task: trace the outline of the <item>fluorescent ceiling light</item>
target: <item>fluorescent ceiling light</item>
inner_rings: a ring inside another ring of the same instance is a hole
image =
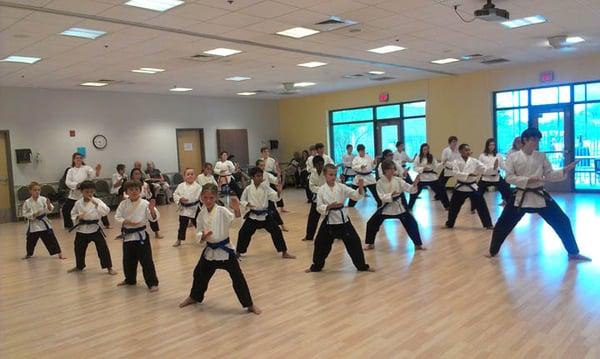
[[[328,64],[326,63],[315,61],[311,61],[313,62],[302,63],[297,65],[297,66],[309,68],[313,68],[323,66]]]
[[[33,64],[41,60],[41,58],[34,57],[18,56],[9,56],[1,60],[1,62],[11,62],[18,63]]]
[[[95,39],[106,34],[106,32],[104,31],[89,29],[73,27],[66,30],[60,33],[61,35],[91,39]]]
[[[547,21],[543,16],[539,15],[534,15],[536,16],[532,16],[503,22],[501,24],[506,27],[510,29],[537,24],[544,23]]]
[[[139,69],[135,69],[130,71],[136,73],[151,74],[156,74],[156,72],[152,71],[143,70]]]
[[[319,33],[320,31],[302,27],[295,27],[283,31],[277,32],[275,33],[279,35],[286,36],[294,38],[301,38]]]
[[[573,37],[566,37],[568,38],[564,41],[568,44],[575,44],[580,43],[585,41],[586,40],[581,37],[577,36]]]
[[[453,58],[445,58],[443,59],[435,60],[431,61],[432,63],[437,64],[447,64],[460,61],[459,59]]]
[[[368,50],[370,52],[381,54],[385,54],[403,50],[405,50],[405,48],[400,46],[392,45],[388,45],[386,46],[385,46]]]
[[[206,51],[204,51],[204,53],[212,55],[220,56],[224,56],[223,57],[241,53],[241,51],[232,49],[222,48],[217,48],[212,50]]]
[[[172,8],[180,5],[184,3],[184,1],[178,0],[131,0],[124,3],[127,5],[146,9],[151,10],[163,12]]]
[[[297,82],[299,83],[294,83],[294,87],[307,87],[316,85],[316,83],[310,82]]]
[[[141,68],[140,69],[140,70],[154,72],[162,72],[166,71],[164,69],[156,68],[151,68],[143,67]]]
[[[229,77],[224,80],[231,81],[236,81],[236,82],[248,80],[252,79],[250,77],[240,76],[232,76],[234,77]]]
[[[370,71],[367,73],[374,75],[382,75],[386,73],[383,71]]]
[[[193,88],[176,87],[173,88],[168,91],[175,92],[188,92],[193,90]]]
[[[256,92],[240,92],[238,93],[237,94],[237,95],[244,96],[251,96],[256,94]]]
[[[104,82],[85,82],[80,84],[81,86],[96,87],[100,87],[108,85],[108,83]]]

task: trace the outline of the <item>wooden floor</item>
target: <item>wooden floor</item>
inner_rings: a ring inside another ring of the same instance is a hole
[[[139,273],[137,287],[117,288],[116,283],[122,279],[121,243],[112,239],[117,233],[116,229],[109,230],[109,244],[118,277],[101,272],[93,245],[88,250],[86,271],[72,275],[65,272],[74,265],[73,236],[62,230],[60,219],[53,220],[62,248],[69,258],[64,261],[49,257],[40,241],[34,258],[26,261],[19,259],[25,252],[24,223],[0,224],[0,312],[1,340],[0,358],[48,357],[73,358],[105,357],[218,358],[406,358],[600,358],[600,259],[599,230],[600,195],[556,195],[557,201],[571,217],[582,253],[597,259],[593,263],[569,264],[563,247],[549,226],[535,215],[527,215],[509,238],[496,261],[484,258],[492,232],[482,229],[477,217],[464,208],[454,230],[441,229],[447,213],[424,192],[414,209],[428,251],[416,253],[399,222],[386,222],[379,234],[374,251],[366,253],[367,261],[378,270],[374,273],[357,273],[340,243],[336,243],[323,273],[302,273],[311,263],[312,243],[301,242],[308,208],[301,191],[286,189],[285,196],[290,212],[283,216],[291,230],[285,236],[290,251],[298,256],[298,260],[280,260],[266,232],[259,230],[241,264],[256,304],[264,310],[262,315],[245,314],[236,299],[226,272],[216,272],[204,303],[180,309],[177,304],[188,295],[194,269],[202,248],[190,239],[180,248],[170,247],[176,234],[177,218],[174,205],[160,207],[164,239],[152,242],[160,285],[159,293],[149,293]],[[349,211],[354,224],[363,237],[366,221],[374,209],[374,200],[370,197]],[[494,193],[486,194],[495,220],[501,211]]]

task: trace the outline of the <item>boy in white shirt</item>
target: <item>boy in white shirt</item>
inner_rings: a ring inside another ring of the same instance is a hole
[[[455,136],[450,136],[448,139],[448,146],[442,151],[441,160],[443,167],[441,174],[440,172],[439,180],[441,185],[445,189],[446,184],[451,177],[456,176],[452,166],[452,163],[460,158],[460,154],[458,150],[458,138]],[[436,195],[435,198],[437,201],[439,196]]]
[[[27,259],[33,256],[35,247],[39,239],[41,238],[48,251],[51,256],[57,254],[59,259],[67,259],[62,254],[60,246],[54,233],[49,219],[46,214],[53,212],[54,207],[49,199],[40,195],[41,191],[41,187],[39,183],[32,181],[28,187],[31,197],[25,200],[22,209],[22,216],[27,219],[26,246],[26,256],[22,258]]]
[[[380,207],[382,203],[378,196],[376,189],[376,179],[372,172],[374,167],[374,161],[365,151],[365,146],[362,144],[358,144],[357,149],[359,155],[354,158],[352,164],[352,168],[356,173],[353,183],[354,188],[358,187],[358,182],[362,181],[367,189],[370,191],[376,201],[378,207]],[[348,205],[350,207],[354,207],[357,202],[350,198]]]
[[[270,172],[265,170],[265,161],[261,159],[256,161],[255,166],[263,170],[263,177],[264,183],[269,185],[269,187],[278,192],[279,178]],[[281,216],[276,207],[275,203],[269,200],[269,208],[273,217],[276,222],[281,228],[284,233],[289,231],[285,225]],[[282,198],[276,204],[283,203]]]
[[[90,242],[94,242],[96,246],[96,250],[101,263],[101,267],[107,269],[108,273],[112,275],[118,274],[112,268],[112,262],[109,249],[106,242],[104,233],[100,225],[101,217],[105,216],[110,212],[110,208],[102,201],[94,196],[96,188],[94,182],[87,180],[81,183],[78,188],[82,196],[75,204],[71,212],[71,217],[75,225],[70,231],[76,230],[76,235],[74,243],[74,247],[76,260],[76,266],[67,272],[83,271],[86,266],[85,258],[87,247]]]
[[[179,219],[178,237],[172,247],[176,247],[180,246],[182,241],[185,241],[187,228],[190,221],[191,221],[195,228],[197,226],[196,219],[201,204],[200,201],[200,195],[202,187],[195,181],[196,177],[193,169],[187,168],[184,172],[184,182],[180,183],[173,194],[174,203],[178,205]]]
[[[308,184],[312,194],[311,205],[307,219],[306,232],[305,237],[301,240],[306,241],[313,241],[317,229],[319,220],[321,215],[317,210],[317,194],[321,186],[325,184],[325,177],[323,172],[324,166],[324,159],[320,156],[316,156],[313,158],[314,170],[310,173]]]
[[[350,256],[355,267],[360,271],[374,271],[365,261],[360,239],[355,229],[349,219],[344,203],[346,199],[350,198],[356,201],[360,200],[364,195],[364,183],[362,179],[357,180],[358,189],[353,189],[343,184],[336,182],[337,166],[328,163],[324,168],[324,172],[326,180],[326,184],[320,187],[317,194],[317,210],[324,218],[322,221],[314,242],[313,263],[306,271],[308,273],[321,271],[325,265],[325,261],[331,250],[334,239],[338,238],[343,241],[347,251]]]
[[[234,290],[242,306],[250,312],[258,315],[262,311],[253,303],[248,286],[239,264],[238,259],[229,237],[229,231],[235,218],[241,217],[239,199],[232,197],[230,203],[233,213],[225,207],[216,205],[218,194],[217,186],[213,184],[205,184],[202,189],[201,199],[204,204],[198,218],[198,229],[197,236],[201,242],[206,242],[206,246],[202,253],[193,273],[193,284],[189,296],[178,306],[182,308],[189,305],[202,302],[210,280],[218,268],[228,271],[233,283]]]
[[[353,144],[347,144],[346,149],[347,153],[342,156],[342,162],[343,170],[341,176],[341,182],[345,184],[349,180],[353,179],[356,173],[352,168],[352,162],[355,157],[353,153]]]
[[[112,185],[110,191],[111,194],[119,195],[121,191],[120,191],[124,182],[127,180],[127,176],[125,174],[125,165],[123,164],[118,164],[116,167],[117,172],[112,175],[112,182],[111,180]]]
[[[196,182],[202,187],[206,184],[211,183],[218,187],[217,181],[216,180],[213,174],[213,166],[211,163],[207,162],[203,164],[203,172],[197,176]]]

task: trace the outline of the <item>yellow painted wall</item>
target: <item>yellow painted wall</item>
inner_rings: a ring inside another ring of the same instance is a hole
[[[390,93],[390,103],[403,102],[423,99],[427,100],[427,137],[434,153],[439,154],[445,145],[448,135],[457,135],[461,142],[471,143],[477,152],[487,137],[492,136],[492,91],[541,86],[538,79],[540,71],[553,70],[555,74],[554,84],[594,80],[600,79],[600,54],[549,62],[511,66],[495,70],[489,70],[454,76],[444,76],[418,81],[393,83],[359,89],[283,100],[279,102],[280,136],[282,159],[289,159],[294,151],[305,149],[311,144],[328,141],[328,110],[377,105],[378,93],[385,91]]]

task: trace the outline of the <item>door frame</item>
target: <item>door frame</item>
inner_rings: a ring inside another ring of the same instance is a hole
[[[177,154],[178,172],[181,173],[180,162],[179,154],[178,141],[178,136],[179,132],[185,131],[189,131],[193,130],[195,131],[199,131],[200,140],[201,144],[201,156],[202,166],[205,162],[206,164],[205,151],[204,130],[203,128],[176,128],[176,134],[175,132],[176,138],[175,137],[177,151]]]
[[[13,222],[17,220],[17,214],[16,212],[17,208],[16,204],[14,179],[13,175],[12,160],[11,151],[10,134],[10,130],[0,130],[0,134],[5,135],[6,139],[6,149],[7,158],[8,176],[9,194],[9,198],[11,209],[11,219]]]
[[[556,104],[546,105],[530,106],[528,123],[529,127],[539,128],[537,121],[541,113],[560,112],[564,112],[564,148],[563,150],[565,165],[574,161],[575,152],[574,135],[574,126],[573,105],[566,103],[564,104]],[[560,181],[557,184],[549,183],[545,186],[549,189],[558,192],[575,192],[575,177],[573,171],[569,173],[567,180],[568,184],[560,185]]]
[[[375,128],[375,156],[379,158],[382,154],[383,150],[381,147],[382,142],[381,133],[381,127],[386,126],[396,125],[398,128],[396,141],[403,141],[404,135],[403,122],[401,118],[395,118],[391,119],[381,120],[376,121]]]

